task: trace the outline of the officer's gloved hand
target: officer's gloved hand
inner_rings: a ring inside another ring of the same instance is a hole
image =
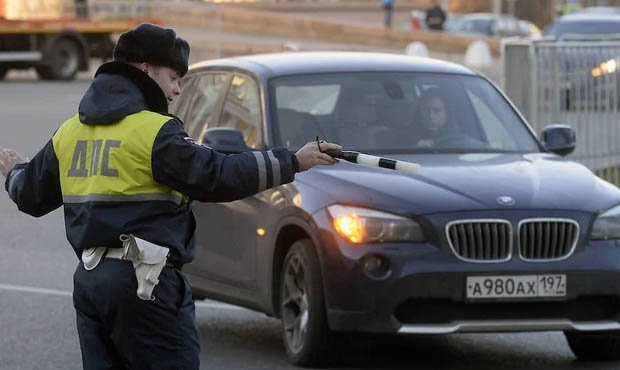
[[[340,145],[333,143],[312,141],[307,143],[300,149],[295,154],[299,163],[299,168],[301,172],[309,169],[316,165],[333,165],[338,161],[323,151],[334,149],[339,150],[343,149]]]
[[[0,148],[0,174],[6,177],[10,171],[14,168],[15,165],[26,162],[15,150],[9,149]]]

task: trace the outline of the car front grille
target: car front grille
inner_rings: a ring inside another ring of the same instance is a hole
[[[481,261],[494,262],[505,261],[511,257],[512,245],[512,230],[511,225],[507,220],[478,220],[456,221],[448,224],[447,229],[448,240],[452,249],[456,255],[462,259],[472,261]]]
[[[500,219],[481,219],[479,220],[462,220],[450,222],[446,228],[447,237],[451,248],[457,257],[463,260],[475,262],[499,262],[506,261],[511,258],[513,249],[513,238],[512,226],[509,221]],[[519,232],[517,242],[519,255],[522,260],[540,262],[563,259],[569,257],[577,243],[579,232],[579,224],[573,220],[563,219],[527,219],[521,221],[518,226]]]
[[[572,220],[540,219],[534,219],[532,220],[524,220],[519,223],[519,252],[522,259],[540,261],[562,259],[568,257],[572,252],[577,242],[579,231],[579,224]]]

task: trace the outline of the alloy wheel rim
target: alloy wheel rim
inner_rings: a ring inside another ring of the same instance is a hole
[[[299,256],[294,256],[289,261],[286,267],[284,275],[284,285],[282,295],[282,318],[286,340],[290,349],[295,353],[300,352],[305,343],[305,336],[307,331],[309,315],[308,308],[308,299],[305,276],[305,268]]]

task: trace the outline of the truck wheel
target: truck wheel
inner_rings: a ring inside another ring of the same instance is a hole
[[[333,334],[329,329],[327,324],[322,283],[321,271],[318,258],[312,244],[309,240],[300,240],[293,244],[287,254],[283,264],[280,287],[281,332],[284,345],[289,361],[297,366],[309,366],[324,365],[333,360],[333,354],[338,350],[334,348]]]
[[[77,43],[67,38],[60,38],[53,43],[49,56],[49,61],[46,65],[37,66],[36,70],[40,78],[50,80],[73,80],[79,69],[81,52]]]
[[[566,331],[564,333],[572,351],[579,360],[604,361],[615,361],[620,360],[620,331],[598,332],[574,332]]]

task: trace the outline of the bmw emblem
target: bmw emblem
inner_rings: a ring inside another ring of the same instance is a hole
[[[514,205],[515,204],[515,200],[512,197],[508,196],[501,196],[497,198],[497,202],[501,205],[508,206]]]

